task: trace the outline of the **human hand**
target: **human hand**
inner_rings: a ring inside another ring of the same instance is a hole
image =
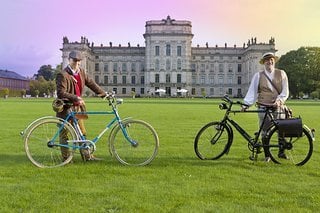
[[[82,105],[86,105],[85,104],[84,100],[80,97],[78,97],[77,105],[84,106]]]
[[[273,105],[277,108],[280,108],[278,107],[282,106],[282,101],[278,99],[278,100],[275,101]]]

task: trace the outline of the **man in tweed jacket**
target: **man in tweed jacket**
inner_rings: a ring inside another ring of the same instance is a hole
[[[66,118],[69,108],[72,107],[74,111],[85,111],[85,102],[81,97],[84,90],[84,86],[86,86],[92,90],[96,94],[100,96],[105,96],[105,91],[90,78],[86,73],[84,69],[80,68],[80,64],[82,59],[82,54],[78,51],[71,51],[69,55],[69,65],[56,76],[56,80],[57,98],[70,102],[73,106],[65,106],[61,112],[57,112],[57,117]],[[81,130],[84,135],[86,135],[86,131],[84,125],[84,119],[83,117],[79,119],[79,125]],[[62,157],[67,158],[69,154],[68,148],[62,148]],[[60,139],[60,143],[66,143],[66,137],[61,134]],[[84,154],[85,160],[91,160],[92,156]]]

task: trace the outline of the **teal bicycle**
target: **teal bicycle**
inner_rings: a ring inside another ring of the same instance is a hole
[[[124,101],[121,99],[116,99],[114,93],[106,93],[106,97],[104,98],[111,107],[112,111],[90,112],[77,112],[70,110],[65,120],[52,116],[48,116],[40,118],[32,122],[21,134],[23,137],[25,150],[28,158],[35,166],[42,168],[50,168],[62,166],[71,162],[73,157],[76,153],[82,154],[84,152],[92,154],[96,151],[96,144],[103,135],[111,128],[111,132],[108,137],[109,151],[120,163],[125,165],[142,166],[149,164],[156,156],[159,148],[159,139],[155,130],[151,125],[144,121],[129,118],[121,119],[118,111],[117,106]],[[112,115],[113,117],[103,130],[93,139],[89,140],[83,135],[78,122],[78,116],[89,115],[89,114],[100,115]],[[62,149],[67,149],[69,153],[67,157],[62,157]],[[62,144],[61,140],[62,136],[67,139]]]

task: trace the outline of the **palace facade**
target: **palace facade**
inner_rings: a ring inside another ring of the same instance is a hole
[[[63,37],[63,46],[62,50],[63,67],[67,66],[69,53],[73,50],[77,50],[82,52],[84,56],[81,66],[85,69],[92,78],[107,91],[114,91],[120,96],[130,96],[134,95],[145,96],[161,95],[170,96],[216,97],[220,97],[226,94],[233,96],[240,97],[244,96],[249,86],[252,75],[262,69],[259,61],[264,52],[276,52],[274,38],[272,38],[266,43],[258,43],[256,38],[251,38],[241,47],[224,45],[223,47],[215,46],[212,47],[207,44],[203,47],[198,46],[192,48],[192,26],[190,21],[171,19],[169,15],[166,19],[147,21],[145,27],[145,33],[143,34],[145,41],[145,47],[139,46],[131,46],[129,42],[127,46],[114,46],[111,41],[107,46],[102,45],[97,46],[89,42],[87,38],[81,37],[80,42],[69,42],[67,37]]]

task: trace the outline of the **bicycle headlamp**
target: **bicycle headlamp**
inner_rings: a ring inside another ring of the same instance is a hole
[[[55,99],[52,104],[52,107],[55,112],[61,112],[63,111],[64,101],[61,99]]]

